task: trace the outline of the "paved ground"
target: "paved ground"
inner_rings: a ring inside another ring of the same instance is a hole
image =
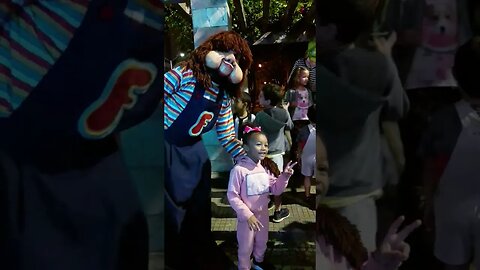
[[[151,252],[149,256],[149,270],[163,270],[165,269],[164,264],[164,256],[163,252]]]
[[[266,260],[274,264],[278,270],[313,270],[315,263],[315,255],[314,232],[315,212],[309,209],[303,199],[304,189],[296,187],[300,181],[293,179],[282,197],[284,206],[290,210],[290,217],[279,223],[270,222],[269,231],[269,241],[267,245]],[[218,244],[223,248],[230,258],[236,262],[237,258],[236,223],[235,213],[226,200],[226,188],[228,180],[225,176],[212,181],[212,230]]]

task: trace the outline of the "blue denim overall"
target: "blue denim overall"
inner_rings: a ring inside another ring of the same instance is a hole
[[[165,132],[165,150],[166,154],[165,163],[165,188],[166,222],[165,241],[166,251],[165,255],[166,265],[174,269],[201,269],[200,263],[189,257],[211,248],[212,241],[210,224],[211,212],[210,192],[211,168],[209,157],[201,138],[202,134],[212,130],[215,126],[224,96],[223,90],[220,91],[215,102],[204,98],[205,89],[197,82],[192,96],[186,107],[172,124]],[[209,115],[207,122],[201,120],[204,115]],[[191,127],[196,127],[194,131]]]

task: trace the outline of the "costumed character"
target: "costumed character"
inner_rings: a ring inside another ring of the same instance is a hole
[[[0,2],[0,248],[0,269],[73,270],[148,269],[148,228],[136,188],[131,180],[118,145],[118,132],[144,121],[157,109],[162,97],[160,88],[162,82],[158,72],[163,60],[162,3],[151,0],[14,0]]]
[[[213,240],[210,232],[211,206],[210,196],[211,166],[208,154],[202,142],[201,135],[213,129],[217,131],[219,142],[235,158],[245,154],[240,142],[236,139],[231,108],[232,97],[239,97],[241,93],[241,85],[253,60],[248,44],[241,36],[234,32],[229,31],[218,33],[210,37],[192,52],[187,60],[164,75],[164,122],[166,155],[165,162],[166,219],[165,244],[168,248],[165,255],[167,267],[175,269],[227,269],[232,265],[223,253],[220,253]]]

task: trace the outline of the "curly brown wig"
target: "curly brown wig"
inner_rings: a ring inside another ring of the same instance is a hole
[[[333,246],[335,250],[343,255],[354,269],[361,269],[362,265],[368,258],[368,254],[367,250],[362,244],[359,232],[355,226],[348,221],[348,219],[343,216],[336,210],[325,205],[320,204],[316,210],[316,230],[317,236],[323,236],[326,242]]]
[[[233,31],[224,31],[211,36],[191,53],[189,57],[182,65],[189,69],[191,69],[196,79],[203,87],[207,88],[211,87],[211,77],[205,64],[205,56],[211,51],[220,51],[224,52],[233,51],[235,55],[237,62],[241,69],[244,77],[238,85],[225,86],[228,94],[232,97],[239,97],[241,93],[241,85],[247,74],[247,71],[250,67],[253,61],[253,57],[247,41],[244,39],[237,33]]]

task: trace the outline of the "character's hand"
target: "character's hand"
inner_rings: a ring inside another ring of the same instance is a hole
[[[264,228],[263,224],[254,216],[256,215],[252,215],[247,221],[247,222],[249,226],[250,230],[256,231],[260,231],[261,228]]]
[[[401,231],[397,232],[399,228],[403,222],[405,218],[401,216],[392,224],[383,242],[380,247],[373,255],[376,262],[382,265],[387,269],[397,269],[402,263],[404,261],[408,259],[410,251],[410,246],[404,241],[409,235],[412,232],[421,225],[421,221],[417,220],[405,227]]]
[[[292,164],[292,161],[289,161],[287,165],[284,170],[284,173],[291,175],[293,175],[294,171],[293,168],[297,163],[298,162],[293,162]]]
[[[282,104],[282,108],[288,111],[288,110],[290,103],[288,102],[286,102]]]

